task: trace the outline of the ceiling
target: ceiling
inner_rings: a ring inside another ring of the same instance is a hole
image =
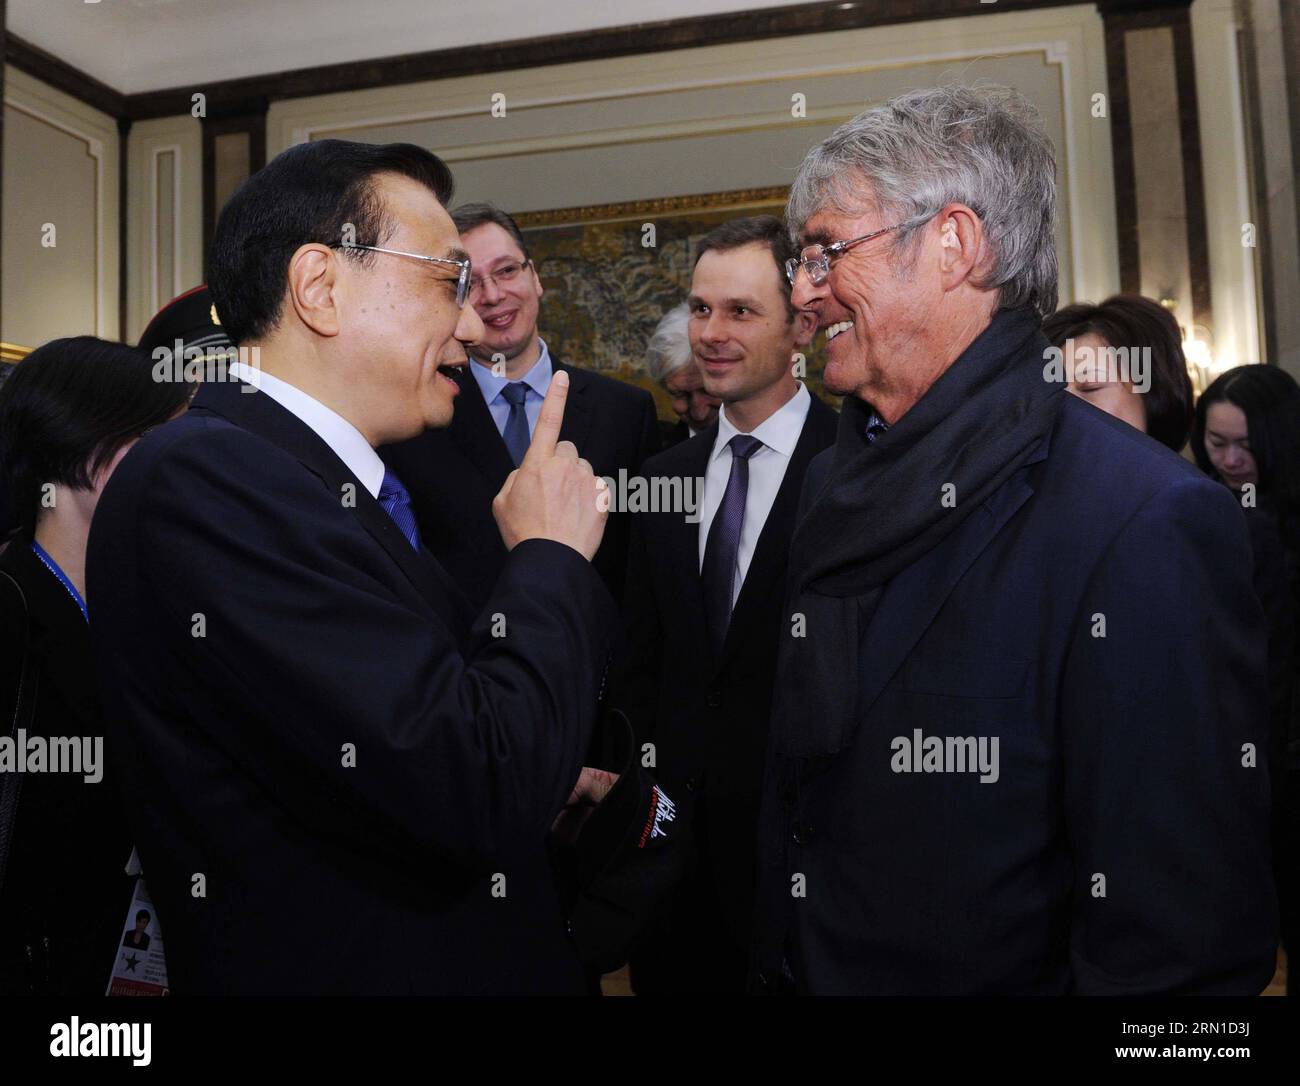
[[[670,19],[785,6],[789,0],[600,0],[599,4],[539,3],[535,0],[8,0],[8,30],[121,92],[128,94],[336,63]]]

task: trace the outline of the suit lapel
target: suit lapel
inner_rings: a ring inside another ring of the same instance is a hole
[[[686,614],[687,626],[692,632],[698,660],[710,659],[714,655],[707,636],[700,571],[699,544],[700,523],[676,512],[663,514],[669,517],[668,549],[675,580],[679,586],[677,601]],[[682,473],[683,479],[700,479],[697,497],[702,500],[703,482],[717,435],[717,423],[680,447],[688,455]]]
[[[1034,492],[1027,480],[1029,466],[1046,455],[1045,449],[1012,477],[955,531],[920,560],[901,573],[887,585],[865,632],[860,653],[859,720],[863,717],[932,622],[959,581],[1001,529]]]
[[[460,380],[460,394],[457,398],[451,423],[448,433],[468,461],[483,475],[492,494],[497,493],[515,466],[484,398],[478,382],[467,368]]]
[[[220,415],[235,424],[270,441],[294,457],[321,480],[328,492],[351,509],[361,523],[391,557],[422,597],[442,611],[447,593],[434,568],[436,564],[427,554],[415,551],[390,516],[327,444],[308,426],[269,396],[258,391],[246,392],[244,382],[215,382],[202,385],[190,409]],[[354,496],[355,504],[344,503],[345,495]]]
[[[751,614],[760,610],[775,578],[779,576],[786,563],[793,524],[800,498],[803,479],[810,461],[828,443],[819,439],[819,428],[814,413],[819,405],[815,401],[810,407],[781,483],[758,540],[736,603],[718,664],[719,668],[725,665],[744,641],[749,631],[756,628]]]

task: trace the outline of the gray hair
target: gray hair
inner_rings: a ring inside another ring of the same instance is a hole
[[[908,225],[897,233],[900,247],[917,237],[922,226],[949,203],[962,203],[980,215],[993,263],[984,279],[975,283],[983,289],[998,288],[1001,309],[1030,303],[1044,316],[1056,310],[1059,271],[1055,246],[1055,153],[1037,112],[1016,90],[994,86],[945,86],[903,94],[848,121],[808,153],[791,187],[786,218],[793,235],[797,238],[810,218],[827,205],[840,213],[858,216],[874,207]]]
[[[689,307],[685,301],[664,313],[646,347],[646,367],[649,377],[657,384],[662,384],[670,374],[694,361],[688,333]]]

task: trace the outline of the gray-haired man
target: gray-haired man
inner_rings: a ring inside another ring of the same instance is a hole
[[[782,642],[764,806],[755,982],[760,990],[871,994],[1257,993],[1270,979],[1276,947],[1268,848],[1263,622],[1251,585],[1246,525],[1232,497],[1166,449],[1045,380],[1040,316],[1056,307],[1054,150],[1031,110],[1012,91],[951,87],[908,94],[850,120],[809,153],[792,187],[787,219],[805,248],[791,266],[794,305],[814,309],[829,341],[825,385],[846,395],[837,444],[811,464],[790,557],[789,634]]]
[[[675,423],[660,423],[663,446],[667,448],[693,437],[709,428],[716,422],[721,401],[705,390],[703,376],[694,357],[689,336],[690,309],[687,303],[683,302],[664,313],[647,343],[645,359],[647,375],[668,394],[673,410],[679,420]]]

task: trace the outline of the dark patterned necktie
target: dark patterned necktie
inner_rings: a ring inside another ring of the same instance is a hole
[[[530,443],[530,437],[527,416],[524,407],[529,386],[523,382],[510,382],[502,388],[501,393],[510,405],[509,413],[503,433],[504,441],[515,465],[521,464]]]
[[[377,499],[380,504],[394,521],[415,550],[420,551],[421,542],[409,492],[397,477],[386,470]]]
[[[744,520],[749,477],[748,460],[764,444],[750,435],[737,434],[731,438],[728,444],[732,454],[732,465],[723,497],[710,526],[701,570],[706,622],[710,639],[716,654],[720,655],[731,617],[739,547]]]

